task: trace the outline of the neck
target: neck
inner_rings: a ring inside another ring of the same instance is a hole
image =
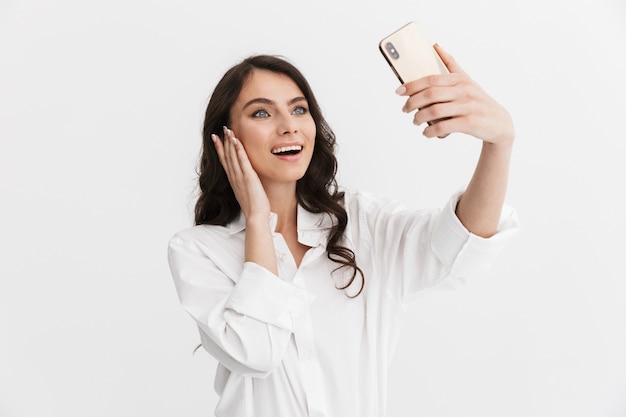
[[[291,228],[295,229],[297,225],[297,209],[296,186],[295,181],[294,183],[269,186],[264,187],[270,203],[271,211],[277,214],[277,222],[276,231],[280,232]]]

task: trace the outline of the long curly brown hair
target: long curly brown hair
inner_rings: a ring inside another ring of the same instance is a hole
[[[307,80],[295,66],[280,57],[268,55],[256,55],[247,58],[227,71],[214,89],[206,110],[202,136],[203,144],[199,170],[199,197],[195,206],[195,225],[207,224],[224,226],[234,220],[239,214],[241,209],[218,157],[210,134],[223,136],[222,127],[230,125],[230,111],[242,88],[254,70],[265,70],[285,75],[293,80],[307,99],[310,113],[316,125],[316,133],[314,150],[310,164],[304,176],[297,182],[296,191],[298,203],[310,213],[327,213],[334,219],[327,243],[327,257],[340,265],[335,270],[346,267],[351,269],[352,273],[346,284],[337,288],[344,291],[352,284],[358,273],[361,277],[361,287],[354,297],[358,296],[364,288],[364,276],[362,270],[357,266],[354,251],[340,244],[347,225],[347,213],[343,206],[344,193],[338,191],[336,179],[337,161],[334,152],[336,141],[335,135],[322,115],[321,110]]]

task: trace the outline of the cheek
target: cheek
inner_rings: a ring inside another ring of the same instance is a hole
[[[311,118],[310,123],[306,124],[304,128],[305,130],[305,136],[311,140],[313,141],[315,140],[316,132],[316,128],[315,123]]]
[[[233,130],[237,138],[243,143],[245,147],[259,141],[263,134],[262,130],[258,124],[241,122],[239,123],[233,124],[232,130]]]
[[[242,123],[237,126],[237,130],[233,127],[236,136],[242,144],[246,152],[251,163],[255,168],[258,163],[267,157],[265,144],[266,142],[265,138],[267,135],[263,128],[260,124],[248,123]]]

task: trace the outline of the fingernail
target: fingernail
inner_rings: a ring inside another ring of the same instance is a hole
[[[406,91],[406,87],[403,85],[401,85],[395,92],[397,93],[395,94],[401,95],[405,93]]]
[[[228,134],[229,129],[225,126],[223,126],[223,130],[226,135]]]
[[[215,134],[211,134],[211,138],[214,143],[217,141],[217,136]]]

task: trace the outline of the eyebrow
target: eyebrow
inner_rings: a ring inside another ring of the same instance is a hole
[[[273,101],[269,99],[265,98],[254,98],[246,103],[243,107],[243,109],[245,109],[249,106],[255,104],[262,104],[274,106],[276,103]],[[306,98],[302,96],[298,96],[288,101],[287,105],[292,105],[298,102],[302,101],[306,101]]]

